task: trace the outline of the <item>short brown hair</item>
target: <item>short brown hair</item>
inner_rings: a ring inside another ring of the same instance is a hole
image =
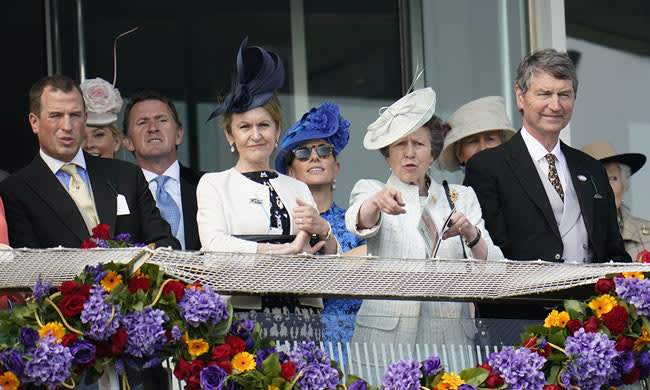
[[[68,93],[75,90],[79,93],[85,113],[86,107],[82,91],[79,84],[76,81],[69,77],[64,75],[49,75],[40,79],[31,86],[29,93],[29,112],[37,116],[40,116],[41,110],[41,98],[45,88],[49,87],[56,91],[59,90]]]
[[[138,103],[149,100],[157,100],[162,102],[167,105],[171,112],[173,118],[179,128],[182,127],[176,108],[172,100],[158,91],[149,90],[139,92],[132,96],[126,107],[123,119],[123,131],[125,135],[128,135],[129,119],[132,108]]]
[[[263,108],[269,113],[271,117],[277,125],[279,131],[281,131],[281,126],[283,117],[282,113],[282,109],[277,92],[274,92],[272,98],[268,102],[261,106]],[[229,134],[231,134],[232,112],[224,112],[222,117],[221,126],[227,130]]]

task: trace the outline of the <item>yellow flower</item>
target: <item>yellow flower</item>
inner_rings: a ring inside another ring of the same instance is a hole
[[[644,276],[643,272],[623,272],[622,275],[626,278],[631,278],[644,279],[645,276]]]
[[[644,326],[643,328],[642,326],[642,335],[634,341],[634,345],[633,348],[635,351],[639,351],[645,347],[646,345],[650,343],[650,335]]]
[[[544,322],[544,327],[548,328],[553,327],[560,327],[564,328],[570,319],[569,314],[565,311],[559,312],[556,310],[552,310],[546,318]]]
[[[195,339],[188,342],[187,343],[188,353],[193,357],[197,357],[205,353],[209,350],[209,344],[202,339]]]
[[[5,390],[17,390],[20,385],[20,381],[19,380],[14,373],[10,372],[11,371],[7,371],[0,375],[0,389]]]
[[[441,381],[438,383],[437,388],[439,390],[455,390],[461,385],[466,383],[460,378],[460,376],[452,372],[448,374],[446,373],[441,377]]]
[[[105,291],[110,293],[114,288],[121,284],[122,284],[122,276],[115,271],[110,271],[104,278],[101,282],[102,287],[106,290]]]
[[[256,369],[255,357],[251,354],[247,352],[240,352],[235,355],[231,360],[231,364],[234,369],[240,372],[250,371]]]
[[[62,323],[58,322],[49,322],[39,329],[39,334],[42,339],[49,334],[57,338],[57,341],[60,343],[62,339],[66,332],[64,327]]]
[[[268,385],[267,390],[280,390],[279,387],[271,385]]]
[[[594,311],[595,311],[598,318],[601,318],[602,315],[607,313],[611,311],[617,304],[616,299],[612,296],[608,294],[603,295],[598,297],[589,302],[589,307]]]
[[[138,278],[150,279],[150,276],[146,274],[142,273],[140,269],[138,269],[133,277]]]
[[[181,342],[187,344],[189,342],[189,338],[187,330],[183,336],[182,335]]]

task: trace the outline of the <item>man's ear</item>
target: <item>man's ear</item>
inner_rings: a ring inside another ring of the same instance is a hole
[[[39,123],[40,121],[39,117],[32,113],[29,113],[28,118],[30,125],[34,134],[38,134],[39,127]]]
[[[125,147],[131,152],[135,152],[135,147],[132,139],[128,135],[123,137],[123,141],[122,141]]]
[[[177,132],[176,134],[175,145],[178,146],[182,143],[182,139],[183,137],[184,131],[183,127],[179,127]]]
[[[517,103],[518,108],[519,110],[523,110],[524,98],[522,91],[520,90],[518,85],[515,85],[515,92]]]

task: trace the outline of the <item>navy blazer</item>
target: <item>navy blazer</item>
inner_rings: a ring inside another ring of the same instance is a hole
[[[185,242],[185,250],[199,250],[201,247],[198,231],[196,216],[197,216],[197,206],[196,187],[202,174],[180,164],[181,199],[183,211]]]
[[[538,173],[528,151],[520,131],[507,142],[495,148],[482,151],[470,159],[467,166],[464,184],[473,187],[481,205],[487,228],[493,240],[502,250],[506,258],[517,260],[541,259],[560,262],[563,251],[563,245],[555,217]],[[613,260],[619,262],[629,262],[630,258],[625,249],[618,226],[613,193],[605,169],[601,163],[584,153],[561,142],[561,149],[566,158],[572,182],[576,191],[589,239],[589,245],[594,255],[593,263]]]
[[[59,246],[79,248],[84,240],[89,237],[88,229],[76,205],[64,187],[38,154],[31,163],[0,183],[0,195],[4,201],[11,247],[47,248]],[[172,236],[169,224],[161,217],[141,170],[133,164],[124,161],[94,157],[84,153],[89,180],[92,188],[96,208],[100,222],[109,225],[111,236],[123,233],[130,233],[134,242],[154,243],[158,246],[170,246],[175,249],[180,249],[180,243]],[[128,204],[129,214],[117,216],[117,194],[124,195]]]

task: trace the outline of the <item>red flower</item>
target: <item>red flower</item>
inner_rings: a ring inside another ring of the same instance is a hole
[[[616,341],[616,350],[619,351],[632,351],[635,339],[634,338],[622,335],[619,335]]]
[[[62,341],[61,342],[63,346],[68,347],[76,343],[78,339],[77,335],[74,333],[67,333],[62,337]]]
[[[296,366],[294,362],[288,361],[289,362],[282,363],[281,366],[281,377],[288,381],[294,376],[296,372],[295,368]]]
[[[110,338],[111,347],[111,351],[112,355],[117,355],[122,352],[127,342],[128,338],[128,334],[125,329],[120,327]]]
[[[98,246],[95,242],[90,239],[85,239],[82,243],[81,247],[79,248],[84,249],[97,248]]]
[[[245,351],[246,348],[245,343],[242,339],[232,335],[229,335],[225,337],[225,343],[229,345],[231,349],[233,356],[237,354],[238,353]]]
[[[198,377],[205,366],[206,366],[206,362],[205,362],[201,360],[192,360],[190,368],[191,375],[194,376]]]
[[[636,262],[645,263],[650,263],[650,252],[646,250],[643,250],[638,254],[636,258]]]
[[[135,277],[128,280],[128,284],[129,292],[132,294],[136,294],[138,290],[142,290],[146,293],[150,288],[150,283],[149,279],[145,278],[137,278]]]
[[[175,365],[174,370],[174,376],[180,380],[184,380],[190,376],[191,370],[191,365],[182,357],[180,357],[179,362]]]
[[[597,281],[597,282],[595,286],[595,290],[596,294],[606,294],[610,292],[614,289],[615,285],[612,279],[613,278],[602,278]]]
[[[85,283],[84,283],[79,287],[78,294],[79,295],[81,295],[87,298],[89,297],[90,293],[91,286]]]
[[[217,362],[217,366],[221,367],[228,375],[232,374],[232,366],[230,362],[228,361],[220,361],[222,362]]]
[[[184,293],[185,285],[177,281],[170,281],[164,286],[163,291],[163,295],[168,295],[166,294],[173,293],[176,297],[177,302],[179,300],[183,297]]]
[[[489,375],[485,381],[485,385],[489,388],[497,388],[502,386],[504,382],[504,379],[496,373],[493,373]]]
[[[624,307],[619,305],[614,307],[611,311],[602,315],[602,319],[605,326],[609,329],[611,334],[614,335],[622,333],[625,330],[629,316],[627,311]]]
[[[186,379],[186,384],[185,389],[188,390],[201,390],[200,377],[197,375]]]
[[[212,360],[217,361],[215,362],[227,361],[231,360],[232,356],[233,356],[231,347],[227,344],[221,344],[223,345],[219,345],[214,348],[212,356]]]
[[[102,223],[100,223],[92,229],[92,233],[93,233],[91,237],[98,239],[104,240],[108,240],[111,238],[110,235],[110,226]]]
[[[638,381],[638,380],[640,376],[640,371],[639,369],[636,365],[629,373],[625,374],[624,374],[622,379],[624,384],[632,384]]]
[[[543,390],[562,390],[562,389],[559,385],[555,384],[554,385],[550,385],[546,384],[548,385],[544,385]]]
[[[567,323],[567,327],[569,335],[573,336],[574,333],[578,330],[583,327],[583,326],[582,322],[578,319],[572,319]]]
[[[585,321],[583,325],[584,325],[585,332],[591,332],[595,333],[598,332],[598,328],[600,327],[600,320],[594,316],[592,316],[592,317]]]
[[[63,296],[75,294],[79,293],[78,292],[80,287],[76,282],[72,281],[64,281],[59,288],[59,290]]]
[[[482,368],[490,372],[492,371],[492,367],[488,364],[487,363],[483,363],[476,366],[478,368]]]
[[[95,355],[97,358],[108,357],[112,356],[111,349],[111,343],[108,341],[93,341],[95,340],[91,341],[95,346],[96,347],[96,351]]]
[[[81,295],[65,295],[59,303],[59,307],[61,310],[65,318],[73,317],[79,315],[82,311],[87,298]]]
[[[522,346],[533,351],[537,352],[539,356],[547,357],[551,354],[551,349],[550,345],[546,344],[544,348],[539,347],[539,345],[537,337],[531,336],[529,338],[525,340]]]

